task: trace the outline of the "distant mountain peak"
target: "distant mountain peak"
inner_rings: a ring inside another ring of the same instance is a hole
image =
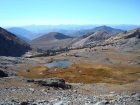
[[[102,26],[96,27],[93,29],[115,29],[109,26],[104,25]]]

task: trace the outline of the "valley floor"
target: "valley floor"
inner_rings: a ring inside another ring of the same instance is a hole
[[[47,57],[25,58],[4,57],[0,57],[0,70],[6,70],[11,71],[10,74],[11,75],[16,72],[18,76],[12,77],[0,78],[0,84],[2,84],[0,87],[0,103],[2,104],[13,103],[17,103],[17,105],[24,101],[31,104],[44,105],[61,105],[62,103],[65,105],[91,105],[95,104],[98,105],[105,104],[109,104],[113,105],[115,104],[120,105],[124,104],[131,105],[140,105],[140,51],[122,52],[118,50],[114,49],[110,47],[95,47],[93,48],[88,48],[76,50],[71,50],[71,51],[54,56]],[[73,85],[73,88],[64,90],[59,88],[55,88],[46,86],[41,86],[37,84],[27,82],[27,78],[34,79],[51,78],[55,77],[61,78],[65,80],[67,84]],[[59,61],[61,60],[68,60],[74,63],[73,65],[63,68],[58,68],[60,67],[49,69],[43,65],[51,61]]]

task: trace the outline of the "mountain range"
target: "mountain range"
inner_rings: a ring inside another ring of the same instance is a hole
[[[62,30],[58,32],[51,32],[45,35],[35,39],[30,42],[31,45],[35,47],[46,49],[48,49],[58,47],[65,47],[74,45],[78,47],[79,45],[79,47],[84,44],[83,43],[86,37],[89,35],[91,36],[92,34],[92,40],[94,36],[94,41],[105,39],[111,36],[112,35],[122,32],[123,32],[123,30],[117,29],[112,28],[107,26],[101,26],[99,27],[98,27],[90,29],[84,30],[74,31],[74,32],[72,31],[67,33],[67,31]],[[65,37],[68,39],[64,39],[60,40],[59,38],[54,37],[55,35],[59,34],[59,37],[67,36]],[[79,37],[73,38],[68,36],[75,36],[75,35]],[[58,33],[60,32],[63,34]]]
[[[93,29],[81,30],[78,32],[81,34],[75,34],[78,36],[76,37],[69,36],[65,34],[62,34],[67,32],[63,30],[60,30],[64,32],[62,33],[56,32],[52,32],[42,35],[39,37],[29,42],[29,44],[22,40],[14,34],[13,33],[15,33],[24,35],[26,34],[33,33],[31,32],[23,29],[19,29],[20,30],[19,33],[16,33],[19,31],[12,31],[13,30],[18,30],[18,28],[15,28],[9,29],[10,31],[9,33],[6,29],[0,28],[0,55],[5,56],[21,56],[29,50],[33,49],[32,48],[31,46],[42,49],[46,50],[51,49],[61,48],[65,47],[76,48],[89,47],[100,46],[100,45],[104,46],[109,45],[115,48],[120,48],[123,50],[129,51],[130,50],[136,50],[140,49],[140,28],[135,29],[127,31],[119,30],[121,29],[116,29],[106,26],[99,26],[101,27],[91,28]],[[22,33],[22,31],[27,31],[25,32]],[[75,31],[74,33],[79,33]],[[14,32],[12,33],[11,33],[11,31]]]
[[[69,24],[71,25],[67,24],[69,25],[65,25],[61,24],[63,25],[34,25],[22,26],[19,28],[23,28],[27,30],[31,31],[35,33],[39,33],[43,31],[44,30],[55,30],[53,29],[61,30],[59,29],[68,30],[84,30],[91,29],[97,27],[105,25],[103,23],[102,25],[100,24],[101,25],[97,24],[83,25],[77,25]],[[110,24],[106,24],[107,26],[118,29],[126,30],[130,30],[140,27],[140,25],[135,25],[131,24],[133,25],[121,24],[116,25]]]
[[[9,31],[20,37],[21,36],[26,37],[21,39],[23,39],[23,40],[27,42],[29,41],[28,39],[32,40],[48,33],[53,32],[57,32],[62,33],[69,36],[76,37],[84,34],[88,31],[96,31],[96,28],[102,26],[100,25],[94,24],[96,25],[33,25],[25,26],[15,27],[5,28]],[[120,29],[120,31],[123,30],[130,30],[140,27],[140,25],[108,25],[106,26],[114,29]],[[114,32],[112,31],[111,33],[118,33],[114,31]],[[28,38],[27,40],[24,38]],[[106,31],[108,32],[107,29]],[[118,31],[119,33],[119,30]]]
[[[96,32],[101,30],[102,31],[106,31],[110,34],[116,34],[121,32],[124,30],[112,28],[108,26],[101,26],[97,27],[88,29],[84,28],[86,29],[73,30],[59,29],[48,29],[41,31],[41,33],[36,33],[32,35],[32,37],[37,38],[38,35],[38,37],[42,35],[43,35],[43,33],[46,34],[44,33],[56,32],[64,34],[68,36],[76,37],[87,33],[90,32],[91,33],[92,32]]]
[[[140,44],[139,45],[140,39],[140,28],[128,31],[125,31],[113,29],[113,31],[109,30],[113,28],[111,28],[106,26],[103,26],[92,29],[95,31],[86,31],[86,33],[77,37],[73,38],[71,37],[65,36],[65,39],[60,39],[55,37],[58,33],[58,37],[61,37],[65,35],[56,32],[52,32],[45,35],[34,40],[30,42],[31,45],[35,47],[47,50],[47,49],[51,49],[63,47],[69,47],[71,46],[73,48],[88,47],[102,45],[110,45],[117,48],[117,47],[122,48],[126,48],[125,50],[129,49],[134,48],[138,49]],[[118,32],[119,31],[121,32]],[[117,34],[114,34],[115,33]]]
[[[71,36],[80,36],[84,34],[89,33],[100,31],[105,31],[110,34],[116,34],[124,31],[120,29],[118,29],[112,28],[108,26],[98,26],[100,27],[96,27],[91,29],[84,30],[70,31],[72,32],[69,31],[63,34],[65,34]],[[63,33],[63,32],[62,31],[62,33]]]

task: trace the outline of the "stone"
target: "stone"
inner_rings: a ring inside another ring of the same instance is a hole
[[[0,70],[0,77],[9,77],[7,76],[9,75],[4,72]]]
[[[36,82],[39,82],[37,83],[43,86],[49,86],[59,88],[64,88],[62,89],[67,88],[71,88],[71,86],[70,85],[66,85],[64,80],[63,79],[55,78],[51,78],[47,79],[43,79]]]
[[[22,102],[21,105],[29,105],[29,103],[27,102]]]

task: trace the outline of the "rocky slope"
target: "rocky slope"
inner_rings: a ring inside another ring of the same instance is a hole
[[[87,33],[79,37],[75,38],[76,42],[75,40],[75,43],[72,43],[72,46],[75,47],[82,47],[90,45],[88,46],[90,46],[94,43],[100,43],[98,42],[103,41],[107,39],[112,35],[110,34],[109,34],[105,31],[96,31],[98,32]]]
[[[140,82],[138,82],[131,84],[127,84],[123,86],[122,85],[104,84],[77,84],[73,86],[73,88],[64,90],[61,88],[56,88],[45,86],[38,86],[37,84],[29,83],[26,82],[26,79],[17,77],[18,78],[2,78],[0,82],[1,84],[4,83],[4,85],[0,85],[0,104],[3,105],[126,105],[124,104],[131,105],[139,105],[140,101],[140,93],[133,90],[134,89],[129,87],[132,87],[139,86]],[[115,87],[121,90],[122,91],[111,90],[115,88],[114,87]]]
[[[29,50],[31,50],[30,44],[29,46],[26,42],[23,41],[13,34],[0,27],[0,55],[3,56],[21,56],[26,52]]]
[[[140,48],[140,28],[139,28],[132,30],[123,32],[111,37],[103,42],[102,44],[105,45],[112,45],[113,47],[121,49],[121,51],[124,50],[124,51],[128,51],[139,50]]]
[[[102,46],[102,45],[104,46],[109,45],[115,48],[118,48],[122,50],[122,51],[126,51],[139,50],[140,48],[140,28],[132,30],[128,31],[125,31],[118,34],[111,36],[113,35],[109,34],[105,31],[98,31],[94,33],[95,32],[91,33],[88,33],[77,38],[76,38],[77,40],[71,45],[74,47],[87,47]]]

